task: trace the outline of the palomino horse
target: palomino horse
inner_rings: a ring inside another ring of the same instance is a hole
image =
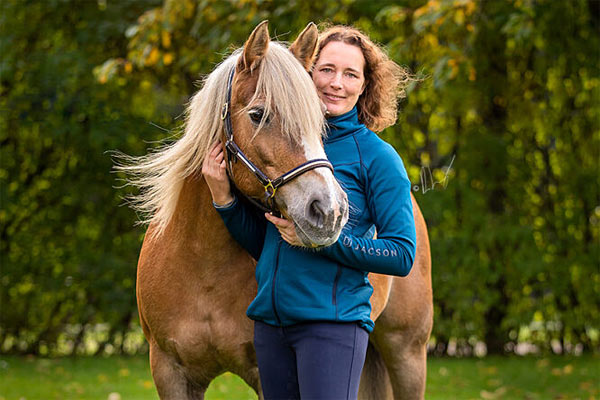
[[[138,262],[137,295],[141,325],[149,343],[152,374],[161,399],[202,399],[211,380],[228,370],[242,377],[262,398],[253,342],[253,322],[244,315],[257,290],[254,274],[255,261],[232,239],[212,204],[210,192],[200,172],[204,156],[217,140],[226,141],[225,116],[229,111],[236,144],[266,176],[276,177],[312,160],[326,158],[320,141],[324,120],[318,97],[308,73],[317,44],[318,32],[311,22],[289,49],[269,39],[266,21],[256,27],[241,50],[236,51],[211,73],[189,105],[185,133],[180,140],[144,157],[128,159],[118,168],[133,175],[131,183],[143,188],[137,200],[138,209],[151,213],[151,219]],[[413,201],[417,226],[417,256],[413,270],[407,279],[370,274],[375,291],[372,298],[373,316],[378,320],[371,339],[361,385],[361,398],[423,398],[425,383],[426,345],[432,325],[432,302],[429,247],[425,224],[418,207]],[[332,244],[340,234],[340,216],[347,218],[347,199],[330,170],[318,164],[278,189],[273,201],[285,216],[301,226],[311,242],[318,245]],[[266,190],[241,162],[231,164],[231,173],[237,189],[249,196],[263,199]],[[309,205],[318,198],[327,206],[318,207],[326,214],[316,220],[337,222],[328,227],[316,222]],[[227,82],[233,68],[235,73],[231,91],[231,102],[227,101]]]

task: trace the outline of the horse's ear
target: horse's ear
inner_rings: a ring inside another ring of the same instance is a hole
[[[255,69],[265,55],[267,51],[269,43],[268,20],[265,20],[258,25],[253,31],[247,40],[244,46],[243,54],[238,65],[238,71],[242,71],[248,69],[251,71]]]
[[[312,67],[313,58],[317,49],[318,37],[318,30],[316,26],[313,22],[310,22],[290,47],[288,48],[300,62],[307,71]]]

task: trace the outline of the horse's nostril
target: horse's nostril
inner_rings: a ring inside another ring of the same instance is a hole
[[[312,225],[317,226],[315,227],[321,228],[323,225],[325,217],[325,212],[323,208],[322,202],[317,199],[310,202],[308,210],[308,219]]]

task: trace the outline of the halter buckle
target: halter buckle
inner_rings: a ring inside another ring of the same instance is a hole
[[[226,119],[228,112],[228,102],[225,102],[223,106],[221,115],[221,119],[224,120]]]
[[[277,188],[273,186],[273,185],[272,181],[269,181],[267,185],[264,185],[264,186],[266,197],[267,200],[271,199],[274,197],[277,190]]]

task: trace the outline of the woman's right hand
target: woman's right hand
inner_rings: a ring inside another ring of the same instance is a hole
[[[203,162],[202,169],[202,173],[209,187],[213,201],[216,205],[223,206],[231,203],[234,199],[231,190],[229,179],[227,175],[223,149],[221,142],[217,142],[211,149]]]

